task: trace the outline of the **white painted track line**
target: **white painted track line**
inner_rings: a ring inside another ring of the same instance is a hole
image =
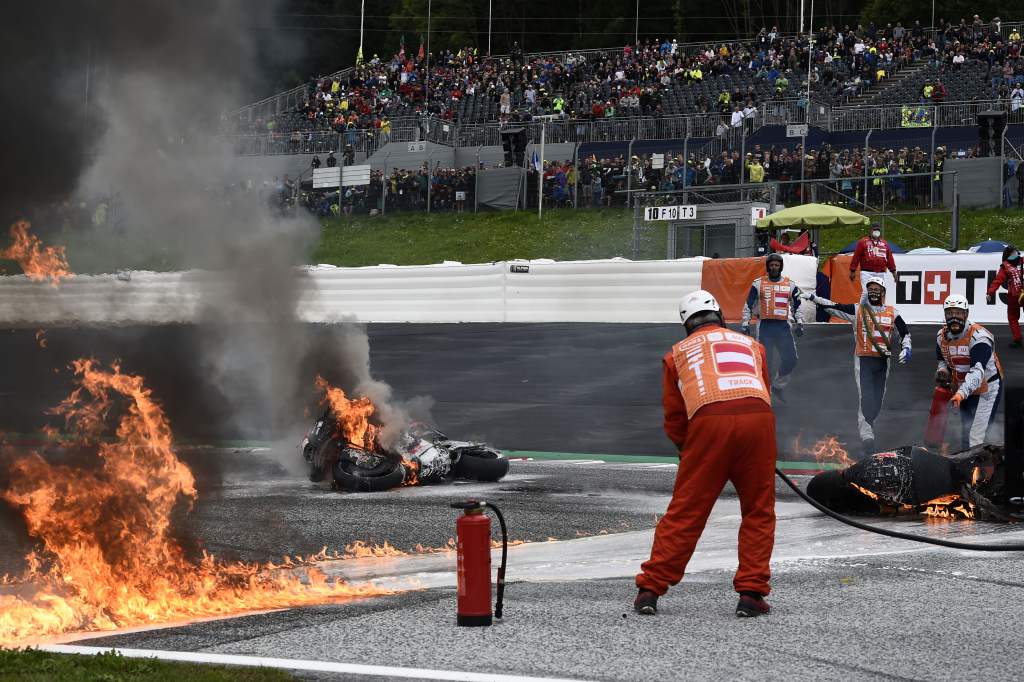
[[[63,654],[91,655],[113,652],[127,658],[152,658],[169,661],[235,666],[258,667],[362,675],[469,682],[581,682],[577,679],[526,677],[526,676],[397,667],[348,663],[220,654],[138,649],[118,649],[69,645],[42,645],[38,650]]]

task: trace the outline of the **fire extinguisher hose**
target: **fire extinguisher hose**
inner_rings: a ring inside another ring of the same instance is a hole
[[[891,530],[870,525],[853,519],[833,511],[812,498],[803,491],[786,475],[776,468],[775,472],[799,497],[826,515],[852,527],[890,537],[957,549],[973,551],[1024,551],[1024,543],[986,544],[964,543]]]
[[[498,619],[502,619],[503,607],[503,599],[505,584],[505,576],[507,560],[508,539],[506,523],[501,512],[494,504],[487,502],[481,503],[492,510],[497,518],[502,532],[502,550],[501,563],[497,572],[496,589],[496,599],[494,611],[494,617]]]

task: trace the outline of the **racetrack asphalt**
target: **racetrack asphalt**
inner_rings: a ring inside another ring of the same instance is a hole
[[[554,323],[544,324],[376,324],[367,326],[374,377],[389,383],[396,398],[431,397],[433,422],[452,437],[484,440],[503,449],[586,454],[675,455],[661,428],[661,357],[680,337],[679,325]],[[262,426],[272,423],[269,406],[254,403],[245,427],[229,415],[222,392],[202,359],[201,329],[190,324],[149,327],[59,327],[46,330],[47,348],[38,348],[35,329],[9,329],[0,333],[0,398],[4,408],[0,427],[9,432],[34,433],[47,420],[43,412],[66,396],[71,386],[68,372],[53,372],[80,356],[92,356],[106,362],[121,358],[124,370],[143,375],[166,408],[177,438],[205,443],[229,440],[274,440],[284,434],[267,432]],[[857,390],[854,382],[850,325],[811,325],[798,343],[800,360],[784,399],[776,401],[780,458],[806,461],[808,445],[831,434],[851,448],[857,447]],[[912,326],[915,352],[910,364],[893,366],[882,413],[876,423],[876,445],[881,449],[921,441],[933,389],[935,326]],[[337,374],[337,348],[352,328],[334,325],[311,325],[311,346],[295,364],[310,389],[316,374]],[[1024,351],[1007,349],[1006,325],[992,325],[1007,378],[1024,377]],[[959,425],[951,418],[950,437],[957,437]]]
[[[325,562],[321,567],[330,574],[394,585],[415,576],[423,589],[381,598],[277,612],[82,640],[83,645],[223,653],[459,671],[608,680],[689,679],[1010,679],[1020,674],[1017,604],[1024,595],[1024,559],[1018,554],[979,554],[913,544],[851,529],[825,518],[780,488],[771,617],[754,621],[736,620],[731,585],[739,505],[728,487],[717,506],[684,581],[661,600],[658,617],[639,617],[629,609],[635,591],[631,577],[648,551],[655,517],[667,504],[675,471],[674,466],[583,462],[513,462],[509,477],[498,483],[407,488],[375,495],[333,493],[266,463],[271,452],[210,452],[232,460],[221,472],[222,492],[201,499],[190,527],[217,553],[237,552],[242,558],[266,558],[270,547],[304,552],[357,539],[385,540],[405,550],[417,543],[442,544],[454,531],[455,514],[446,503],[469,495],[486,497],[505,510],[512,538],[535,542],[511,548],[505,619],[490,629],[455,628],[454,554]],[[978,542],[1020,542],[1024,534],[1017,526],[964,522],[930,522],[910,518],[878,520],[879,525]],[[323,673],[304,673],[309,679],[344,679]]]
[[[179,522],[184,534],[219,557],[260,561],[342,547],[357,540],[410,550],[418,544],[440,548],[454,533],[456,515],[447,502],[479,496],[499,504],[509,520],[511,538],[531,543],[511,549],[505,621],[489,629],[456,629],[453,553],[323,563],[330,574],[396,586],[415,576],[423,589],[387,597],[82,639],[86,645],[228,653],[435,669],[590,679],[1012,679],[1020,676],[1018,617],[1024,562],[1020,554],[981,554],[912,544],[850,529],[820,515],[780,485],[771,617],[752,621],[737,621],[731,584],[739,512],[734,494],[727,487],[694,557],[689,576],[663,599],[659,616],[644,619],[631,613],[632,577],[650,547],[651,528],[668,503],[675,471],[671,449],[660,432],[659,359],[679,334],[676,325],[562,325],[375,325],[369,328],[374,374],[390,382],[397,396],[433,395],[437,424],[455,438],[483,438],[505,449],[598,454],[575,461],[516,461],[498,484],[457,483],[372,494],[338,494],[304,479],[296,443],[234,448],[182,446],[181,455],[196,471],[200,497],[193,514]],[[122,358],[126,370],[143,374],[166,407],[178,437],[200,441],[217,422],[217,399],[188,360],[196,348],[191,327],[48,329],[48,348],[38,349],[31,329],[0,333],[4,429],[26,432],[37,429],[40,411],[67,395],[67,378],[52,371],[82,354]],[[802,430],[805,443],[830,432],[849,442],[857,424],[848,326],[813,327],[800,343],[801,360],[786,403],[777,406],[783,451]],[[918,441],[931,393],[933,328],[913,329],[918,349],[910,366],[895,369],[879,426],[879,447]],[[911,518],[879,520],[879,525],[978,542],[1022,541],[1019,527],[970,522],[928,522]],[[9,523],[0,523],[0,572],[16,571],[29,544]],[[663,463],[597,463],[600,453],[668,455]],[[999,347],[1009,376],[1021,376],[1024,360]],[[216,438],[267,436],[217,431]],[[309,679],[342,679],[328,674],[302,673]]]

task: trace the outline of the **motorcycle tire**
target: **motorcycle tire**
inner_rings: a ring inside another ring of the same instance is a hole
[[[334,465],[332,469],[335,483],[340,489],[352,492],[376,492],[389,490],[399,486],[404,482],[406,475],[405,467],[400,462],[389,460],[383,461],[373,467],[364,467],[359,465],[352,459],[343,454]]]
[[[493,452],[484,450],[479,452],[473,451],[463,452],[454,467],[453,472],[456,478],[487,482],[498,481],[507,474],[510,466],[509,460]]]
[[[307,445],[306,459],[308,464],[308,477],[311,482],[317,483],[323,481],[325,476],[324,459],[323,446],[319,451],[315,450],[313,445]]]

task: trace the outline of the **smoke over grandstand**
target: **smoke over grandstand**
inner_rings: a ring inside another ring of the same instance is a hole
[[[206,329],[196,369],[231,407],[241,431],[265,434],[295,425],[303,407],[300,397],[313,388],[298,372],[315,339],[295,317],[302,274],[293,267],[305,262],[318,229],[311,216],[283,219],[258,199],[242,200],[224,193],[224,171],[237,160],[218,134],[221,120],[249,97],[264,61],[294,58],[286,42],[265,29],[257,35],[250,26],[271,26],[272,4],[222,0],[112,0],[101,2],[60,1],[48,3],[19,3],[7,8],[3,31],[8,79],[3,107],[15,119],[4,128],[15,133],[5,144],[2,210],[8,217],[69,196],[117,195],[118,219],[94,228],[82,249],[113,249],[121,240],[147,251],[155,262],[181,263],[214,272],[204,290],[199,323]],[[369,380],[368,368],[356,367],[356,383]],[[361,348],[366,339],[355,338],[353,348]]]

